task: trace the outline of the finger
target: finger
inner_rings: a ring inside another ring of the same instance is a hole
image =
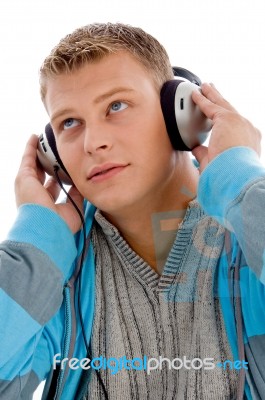
[[[198,146],[193,149],[192,152],[193,155],[199,163],[200,164],[201,164],[203,160],[207,157],[208,153],[208,148],[205,146],[201,146],[203,145],[199,146]]]
[[[61,189],[61,188],[58,182],[52,177],[48,179],[48,180],[44,186],[45,188],[48,192],[53,200],[55,201],[58,199]]]
[[[37,150],[38,136],[36,135],[32,135],[29,139],[26,145],[21,161],[20,168],[32,168],[36,169],[36,154]]]
[[[230,111],[236,112],[236,110],[221,94],[216,88],[214,85],[214,84],[203,83],[201,87],[202,93],[205,97],[213,103],[218,105]]]
[[[21,160],[17,176],[17,180],[22,179],[22,180],[26,177],[31,177],[36,178],[43,184],[45,180],[45,175],[39,167],[37,163],[37,154],[38,136],[36,135],[31,135],[27,143],[23,154]]]
[[[194,90],[192,93],[192,98],[195,104],[197,104],[200,109],[205,115],[208,119],[214,120],[217,113],[221,111],[221,107],[215,104],[211,101],[206,98],[199,90]]]

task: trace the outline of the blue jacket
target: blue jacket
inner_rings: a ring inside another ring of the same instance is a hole
[[[7,240],[0,245],[0,322],[0,399],[4,400],[29,398],[41,380],[47,381],[44,397],[46,399],[54,368],[54,355],[61,354],[60,359],[75,357],[80,360],[86,357],[86,349],[83,338],[78,310],[78,290],[82,295],[81,301],[82,315],[88,343],[92,330],[95,296],[95,270],[93,248],[89,245],[82,274],[82,286],[80,291],[74,273],[84,245],[82,234],[73,235],[64,221],[51,210],[34,204],[27,204],[20,207],[16,221],[8,236]],[[246,372],[245,393],[248,399],[265,398],[265,306],[265,266],[265,210],[265,168],[260,162],[254,151],[244,147],[238,147],[227,150],[210,163],[202,174],[199,184],[198,199],[205,212],[213,217],[231,232],[230,242],[232,246],[230,256],[220,258],[218,268],[218,287],[225,324],[234,359],[238,360],[241,354],[238,350],[238,334],[242,333],[248,368]],[[61,369],[56,384],[56,397],[65,400],[81,398],[86,388],[87,378],[81,379],[82,369],[68,369]],[[235,320],[238,316],[236,310],[237,288],[231,287],[237,279],[231,279],[240,249],[242,253],[240,261],[240,281],[242,328]],[[87,203],[85,213],[87,236],[92,224],[95,207]]]

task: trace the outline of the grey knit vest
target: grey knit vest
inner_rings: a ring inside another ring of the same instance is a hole
[[[92,357],[113,358],[123,360],[151,358],[175,360],[174,368],[169,368],[170,364],[165,360],[161,367],[148,372],[144,369],[123,368],[114,374],[114,368],[100,368],[100,374],[108,393],[109,400],[185,400],[214,400],[235,399],[237,374],[232,370],[217,368],[207,370],[202,367],[199,360],[193,362],[193,368],[181,366],[182,360],[213,358],[215,362],[221,362],[232,357],[222,317],[219,300],[216,296],[216,273],[218,262],[224,246],[224,228],[203,213],[196,200],[190,203],[185,216],[177,232],[175,241],[165,264],[161,277],[129,247],[116,228],[112,225],[98,212],[93,230],[93,241],[96,259],[96,298],[95,313],[92,337]],[[100,383],[93,370],[86,398],[96,400],[104,398]]]

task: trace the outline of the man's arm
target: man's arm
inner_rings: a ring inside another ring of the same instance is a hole
[[[248,264],[259,278],[265,283],[265,279],[263,267],[265,263],[265,214],[264,210],[265,200],[265,168],[259,160],[259,156],[261,149],[261,134],[251,123],[240,115],[220,94],[212,85],[203,85],[201,94],[194,93],[194,100],[205,114],[213,120],[213,128],[208,147],[200,146],[194,149],[193,153],[200,164],[201,175],[198,190],[198,198],[205,212],[217,219],[225,227],[234,232]]]
[[[16,181],[16,192],[19,209],[18,216],[8,236],[7,240],[0,245],[0,388],[0,397],[4,399],[19,398],[22,390],[26,385],[30,386],[45,378],[51,366],[52,351],[61,341],[60,331],[57,338],[51,336],[45,327],[57,312],[61,305],[63,297],[63,287],[65,282],[71,275],[77,251],[73,232],[78,229],[80,223],[78,219],[71,216],[71,212],[76,215],[69,204],[56,205],[57,189],[55,183],[50,181],[45,188],[42,184],[43,176],[36,163],[36,155],[37,137],[33,135],[27,146]],[[40,360],[37,364],[36,359]]]

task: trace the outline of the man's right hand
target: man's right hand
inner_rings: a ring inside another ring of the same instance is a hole
[[[81,228],[81,221],[79,216],[73,205],[68,201],[65,203],[55,203],[58,198],[61,189],[55,178],[50,178],[44,185],[45,179],[45,173],[38,164],[37,159],[38,135],[32,135],[27,144],[15,182],[15,186],[16,202],[18,207],[27,203],[42,205],[51,209],[60,215],[66,222],[73,233],[75,233]],[[83,198],[76,188],[72,186],[69,191],[69,194],[77,205],[81,212],[83,211]]]

